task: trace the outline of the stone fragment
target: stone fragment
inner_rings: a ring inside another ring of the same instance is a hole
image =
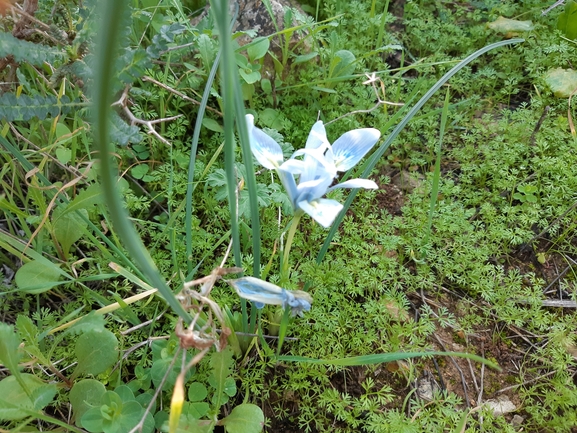
[[[507,396],[501,396],[496,399],[490,399],[484,402],[484,405],[492,411],[495,416],[498,416],[512,412],[518,409],[516,407],[510,400]]]

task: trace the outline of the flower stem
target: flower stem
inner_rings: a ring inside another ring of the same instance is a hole
[[[280,279],[281,285],[287,284],[285,283],[288,282],[289,274],[289,256],[293,241],[300,219],[304,212],[297,210],[292,220],[291,225],[288,232],[286,243],[284,248],[281,268]]]

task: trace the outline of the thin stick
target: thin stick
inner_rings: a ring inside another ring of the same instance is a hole
[[[461,379],[462,386],[464,391],[466,404],[467,404],[467,408],[469,409],[471,408],[467,391],[467,387],[465,378],[463,373],[461,369],[456,362],[453,357],[449,357],[453,364],[459,372]],[[433,334],[436,339],[443,349],[444,351],[448,351],[447,350],[444,344],[440,338],[435,334]]]
[[[537,381],[546,377],[547,377],[551,376],[559,372],[557,370],[553,370],[543,375],[530,380],[524,382],[520,384],[514,385],[505,388],[499,389],[501,390],[496,391],[497,394],[505,392]]]
[[[200,102],[182,93],[177,90],[170,87],[152,78],[147,76],[143,76],[141,80],[146,81],[153,83],[162,88],[172,93],[189,102],[191,102],[197,105],[200,105]],[[222,117],[223,115],[221,112],[213,108],[207,106],[206,109]]]

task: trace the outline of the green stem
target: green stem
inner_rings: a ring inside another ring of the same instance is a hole
[[[289,229],[286,242],[284,249],[280,277],[281,281],[281,285],[285,285],[288,280],[289,276],[289,256],[295,234],[300,220],[304,212],[297,210],[294,216]]]

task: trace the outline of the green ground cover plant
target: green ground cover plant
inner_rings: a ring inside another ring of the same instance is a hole
[[[573,431],[577,426],[577,237],[577,136],[572,98],[577,91],[576,53],[577,2],[570,0],[561,5],[539,1],[310,0],[285,11],[268,34],[233,25],[247,2],[166,0],[100,1],[0,2],[3,30],[0,34],[0,275],[0,431],[147,432],[376,432]],[[262,19],[276,13],[271,2],[263,1]]]

